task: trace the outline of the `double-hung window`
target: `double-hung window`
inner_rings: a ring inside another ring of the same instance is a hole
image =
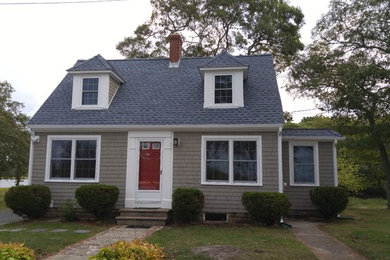
[[[315,142],[290,142],[290,185],[303,186],[319,186],[318,161],[318,144]]]
[[[262,182],[261,177],[261,136],[202,136],[202,184],[238,185],[261,185]]]
[[[97,105],[98,103],[98,94],[99,82],[99,78],[83,78],[82,93],[82,105]]]
[[[229,104],[233,103],[233,99],[232,80],[232,75],[216,75],[215,78],[215,83],[214,100],[215,104]]]
[[[59,181],[82,182],[98,182],[99,178],[100,145],[101,136],[48,136],[46,171],[46,181]]]

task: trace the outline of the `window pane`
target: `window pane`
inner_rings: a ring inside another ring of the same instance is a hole
[[[71,140],[53,140],[52,142],[51,157],[52,159],[67,158],[71,158],[72,142]]]
[[[313,154],[314,149],[313,146],[295,146],[293,147],[294,155],[294,183],[301,184],[311,184],[315,183],[314,162],[314,152]]]
[[[76,143],[76,158],[96,158],[96,140],[77,140]]]
[[[207,141],[206,144],[206,158],[207,160],[211,159],[214,160],[228,160],[229,156],[229,142],[227,141]]]
[[[294,146],[294,163],[314,163],[313,150],[313,146]]]
[[[225,75],[221,76],[215,76],[215,99],[214,101],[216,104],[221,103],[232,103],[232,75]]]
[[[234,141],[234,160],[257,160],[256,155],[256,141]]]
[[[82,97],[82,105],[96,105],[98,102],[98,92],[83,92]]]
[[[229,177],[229,162],[227,161],[207,161],[206,170],[206,180],[209,181],[228,181]]]
[[[90,178],[94,179],[95,177],[96,163],[96,145],[97,141],[95,140],[77,140],[76,143],[76,151],[75,174],[75,178],[79,179],[80,178]]]
[[[294,168],[294,183],[315,183],[314,176],[314,165],[295,165]]]
[[[95,174],[96,160],[92,160],[88,159],[89,160],[83,159],[85,160],[76,159],[75,168],[75,178],[77,179],[84,178],[93,179],[95,178]]]
[[[66,160],[54,159],[53,159],[51,161],[51,178],[70,178],[71,159]]]
[[[257,162],[237,161],[233,162],[234,168],[234,181],[251,181],[256,182],[257,180]]]
[[[98,78],[84,78],[83,81],[83,91],[98,91]]]
[[[98,85],[99,79],[97,78],[84,78],[83,81],[82,103],[82,105],[94,105],[98,104]]]

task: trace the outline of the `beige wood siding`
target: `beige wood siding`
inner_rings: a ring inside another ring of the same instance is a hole
[[[246,212],[242,205],[241,200],[242,193],[246,191],[278,191],[278,171],[277,148],[277,131],[273,132],[239,133],[175,133],[175,138],[180,138],[181,142],[180,146],[174,148],[173,157],[173,190],[180,187],[192,187],[200,189],[205,194],[205,212],[219,212],[223,213],[234,212]],[[239,186],[201,185],[201,135],[262,135],[262,164],[263,186]]]
[[[316,187],[310,187],[290,186],[289,167],[289,142],[282,142],[283,174],[283,181],[288,185],[284,187],[284,192],[288,195],[292,205],[291,210],[316,210],[315,206],[311,202],[310,195],[310,191]],[[334,186],[333,156],[333,142],[319,142],[318,145],[319,169],[319,182],[320,186]]]
[[[101,135],[101,146],[100,169],[100,178],[99,183],[103,184],[114,185],[119,188],[120,192],[116,208],[124,207],[125,188],[126,176],[127,146],[127,132],[117,133],[101,133],[95,132],[93,133],[36,133],[37,136],[40,136],[40,140],[38,143],[34,143],[34,151],[32,175],[32,184],[43,184],[49,187],[51,191],[54,204],[55,207],[61,206],[69,198],[74,198],[75,190],[82,184],[78,183],[74,183],[60,182],[62,183],[45,182],[46,153],[47,145],[47,135]]]
[[[110,77],[109,84],[109,103],[111,102],[115,94],[119,87],[119,83],[117,83],[114,79]]]

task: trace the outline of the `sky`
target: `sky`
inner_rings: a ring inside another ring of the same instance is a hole
[[[100,53],[105,59],[123,59],[115,47],[125,36],[130,36],[136,27],[150,18],[152,9],[148,0],[132,0],[113,2],[80,4],[18,5],[2,5],[6,3],[73,1],[71,0],[0,0],[0,81],[8,81],[15,88],[14,100],[24,103],[25,107],[22,111],[30,116],[34,114],[66,75],[66,70],[73,66],[78,59],[88,59]],[[302,41],[306,44],[311,42],[311,31],[318,19],[328,11],[329,0],[290,0],[291,5],[300,7],[305,17],[305,24],[301,30]],[[314,100],[304,99],[295,99],[283,89],[286,80],[279,76],[278,81],[284,111],[293,112],[293,120],[298,123],[303,117],[317,115],[320,110],[301,111],[315,108]]]

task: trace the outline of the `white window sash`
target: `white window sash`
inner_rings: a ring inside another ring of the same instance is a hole
[[[261,136],[202,136],[201,153],[202,153],[201,164],[201,185],[221,185],[244,186],[262,186],[262,140]],[[257,180],[256,182],[250,181],[234,181],[234,141],[256,141],[256,151],[257,173],[256,171]],[[229,177],[228,181],[207,181],[207,157],[207,147],[206,145],[207,141],[228,141],[229,145]]]
[[[101,135],[85,135],[81,136],[81,135],[74,136],[70,135],[71,136],[59,135],[49,135],[47,138],[47,144],[46,163],[45,182],[63,182],[86,183],[95,183],[99,182],[100,168],[100,157],[101,139]],[[95,174],[95,178],[87,179],[75,179],[76,143],[77,140],[95,140],[96,142]],[[51,159],[52,141],[54,140],[71,140],[72,142],[71,157],[71,161],[70,178],[51,178]]]
[[[318,142],[306,141],[303,141],[299,142],[290,142],[289,145],[289,168],[290,186],[309,186],[307,187],[319,186],[319,169],[318,148]],[[314,178],[314,182],[312,183],[295,183],[294,156],[294,147],[298,147],[296,146],[308,146],[313,147],[313,152]]]

